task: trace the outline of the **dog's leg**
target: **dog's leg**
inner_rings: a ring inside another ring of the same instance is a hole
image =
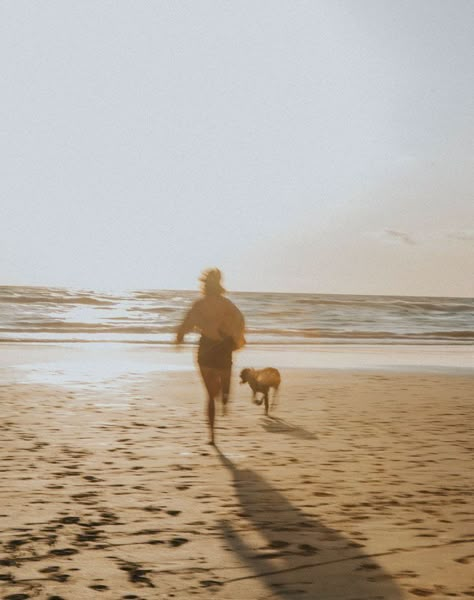
[[[265,411],[265,415],[268,415],[269,407],[269,403],[268,390],[264,393]]]
[[[257,399],[257,392],[256,390],[252,388],[253,396],[253,403],[257,405],[260,405],[261,403],[262,402]]]
[[[271,407],[272,409],[277,406],[278,402],[278,388],[277,386],[274,390],[272,397],[272,402]]]

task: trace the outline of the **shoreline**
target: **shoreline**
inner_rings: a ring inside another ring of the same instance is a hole
[[[51,343],[32,344],[18,343],[14,344],[0,344],[0,382],[19,382],[23,380],[38,383],[59,383],[68,381],[97,383],[131,374],[138,376],[166,371],[194,371],[196,345],[185,344],[179,348],[173,345],[156,347],[147,344],[83,343]],[[474,373],[474,351],[472,347],[457,346],[346,345],[331,346],[247,346],[234,354],[234,373],[245,367],[261,368],[273,366],[282,370],[301,369],[318,371],[371,371],[469,374]]]

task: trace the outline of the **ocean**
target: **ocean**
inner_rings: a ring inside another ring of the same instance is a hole
[[[442,298],[426,297],[343,295],[289,293],[253,293],[239,292],[229,294],[229,298],[238,305],[245,317],[247,328],[247,341],[249,345],[282,345],[367,344],[468,345],[474,343],[474,298]],[[61,342],[101,342],[155,344],[168,345],[173,342],[175,329],[199,293],[188,291],[145,290],[121,292],[104,292],[45,287],[0,286],[0,343]],[[190,335],[188,339],[191,343],[197,340],[197,335]]]

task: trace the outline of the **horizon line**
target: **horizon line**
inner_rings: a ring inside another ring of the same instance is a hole
[[[313,292],[295,291],[255,290],[229,290],[225,289],[225,294],[270,294],[293,295],[340,296],[366,296],[410,298],[464,299],[474,300],[474,296],[462,295],[442,295],[420,294],[400,294],[378,293],[359,293],[337,292]],[[138,288],[134,287],[114,288],[87,288],[78,286],[56,285],[24,284],[0,284],[0,288],[28,288],[68,290],[77,291],[92,291],[102,293],[110,293],[137,292],[142,291],[199,293],[199,289],[161,288],[148,287]]]

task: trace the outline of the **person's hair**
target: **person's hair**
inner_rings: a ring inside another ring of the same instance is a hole
[[[205,269],[202,274],[200,278],[202,284],[203,293],[206,295],[219,295],[224,294],[225,290],[221,284],[221,279],[222,275],[220,270],[216,268]]]

